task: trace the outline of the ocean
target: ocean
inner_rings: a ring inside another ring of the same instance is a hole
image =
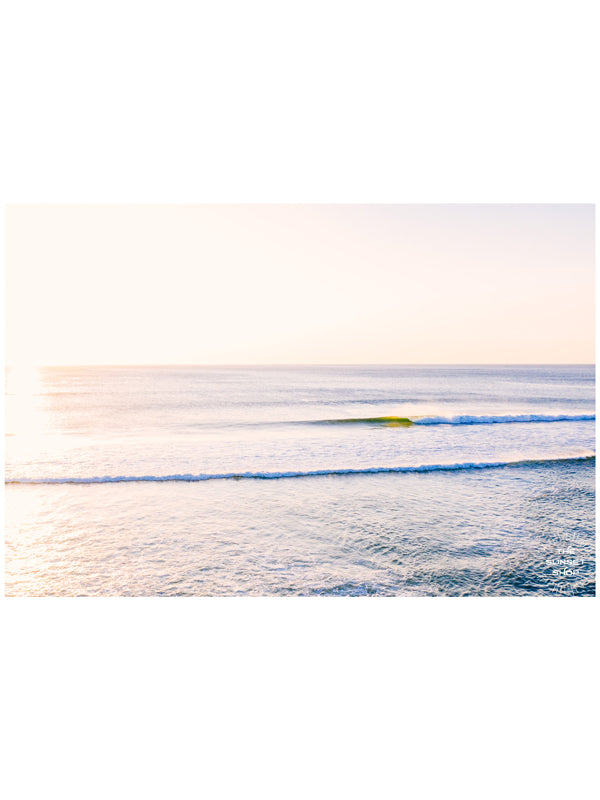
[[[595,594],[595,377],[594,366],[284,366],[242,367],[147,366],[141,367],[59,367],[6,372],[6,483],[5,594],[37,596],[214,596],[218,595],[301,596],[589,596]]]

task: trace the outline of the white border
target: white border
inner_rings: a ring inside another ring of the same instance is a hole
[[[596,46],[594,8],[590,2],[410,3],[176,2],[151,4],[128,0],[91,4],[23,0],[6,4],[3,50],[6,70],[4,200],[20,202],[597,202]],[[591,724],[597,712],[597,600],[542,600],[124,600],[3,600],[6,796],[13,798],[250,797],[560,798],[591,790],[595,782]]]

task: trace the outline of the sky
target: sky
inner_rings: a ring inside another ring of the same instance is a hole
[[[6,358],[8,365],[149,364],[344,364],[594,363],[594,206],[586,205],[317,205],[15,205],[6,207]]]

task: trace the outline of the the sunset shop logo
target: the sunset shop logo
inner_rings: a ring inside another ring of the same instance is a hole
[[[546,559],[546,565],[552,568],[552,575],[558,578],[575,577],[581,574],[580,569],[583,563],[580,559],[573,557],[569,557],[568,551],[560,551],[556,556]]]

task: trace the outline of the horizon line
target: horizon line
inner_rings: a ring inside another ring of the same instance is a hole
[[[10,369],[22,367],[33,368],[117,367],[200,367],[204,368],[213,367],[374,367],[378,366],[387,367],[424,367],[428,366],[447,367],[505,366],[509,367],[524,366],[595,366],[595,362],[537,362],[529,361],[527,362],[243,362],[217,362],[207,363],[191,362],[155,363],[149,362],[127,363],[73,363],[13,364],[5,363],[5,369]]]

